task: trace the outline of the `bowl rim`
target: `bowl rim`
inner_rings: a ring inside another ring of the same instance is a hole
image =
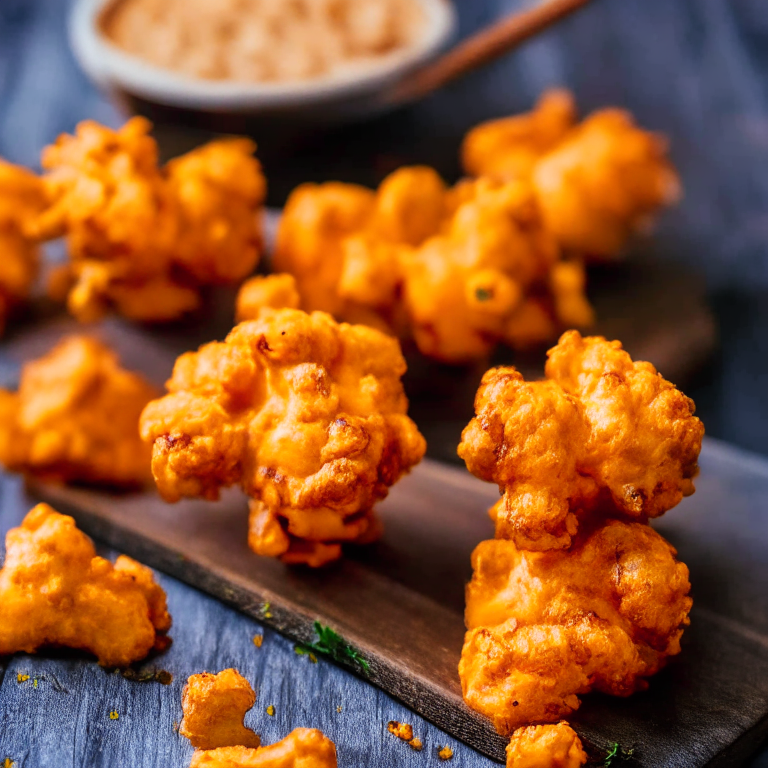
[[[457,27],[457,12],[451,0],[416,0],[426,12],[425,33],[413,44],[380,57],[365,66],[363,72],[341,72],[309,79],[276,83],[257,83],[200,79],[187,76],[153,65],[138,57],[127,53],[111,42],[102,34],[98,26],[99,18],[105,8],[117,0],[76,0],[69,17],[69,38],[75,57],[87,75],[103,88],[118,87],[135,96],[170,106],[217,110],[235,110],[312,105],[371,93],[394,82],[435,56],[453,36]]]

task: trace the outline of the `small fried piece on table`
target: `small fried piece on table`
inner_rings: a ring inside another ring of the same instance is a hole
[[[483,542],[473,551],[473,578],[467,589],[466,625],[468,629],[459,669],[465,699],[471,707],[491,718],[497,730],[505,735],[530,722],[552,722],[569,715],[579,706],[578,695],[594,690],[622,697],[647,687],[646,678],[656,673],[670,657],[680,653],[680,641],[692,604],[688,568],[676,559],[676,550],[648,525],[611,520],[588,534],[579,534],[571,549],[534,552],[518,549],[512,541],[497,539]]]
[[[165,634],[171,626],[164,590],[155,582],[150,569],[125,556],[118,557],[114,565],[97,555],[91,540],[76,528],[73,518],[58,513],[46,504],[39,504],[28,513],[20,527],[11,529],[6,536],[6,558],[0,573],[0,655],[22,652],[33,653],[42,647],[61,646],[84,650],[94,654],[103,666],[125,666],[145,658],[153,648],[162,649],[170,642]]]
[[[469,131],[463,141],[461,151],[462,164],[465,172],[471,176],[490,176],[503,179],[527,178],[538,160],[562,140],[575,123],[576,111],[573,96],[565,89],[550,89],[543,94],[531,112],[492,120],[482,123]]]
[[[38,272],[39,256],[36,241],[28,234],[45,203],[42,181],[30,171],[0,159],[0,333],[3,330],[8,314],[27,298]]]
[[[338,768],[335,744],[320,731],[315,729],[297,728],[281,741],[270,746],[255,749],[239,746],[197,751],[193,755],[190,768]]]
[[[643,521],[661,515],[693,492],[704,428],[700,420],[694,416],[695,404],[646,362],[634,362],[618,341],[610,342],[601,337],[584,337],[571,330],[548,353],[545,381],[526,382],[513,367],[492,368],[484,376],[475,401],[476,416],[464,430],[458,452],[474,475],[498,484],[504,498],[492,510],[498,537],[513,539],[522,549],[568,548],[582,518],[595,514],[627,517]]]
[[[255,732],[244,726],[244,716],[254,705],[256,698],[255,693],[249,682],[235,669],[230,668],[214,674],[204,672],[190,676],[182,694],[183,717],[179,733],[189,739],[194,747],[206,750],[234,746],[257,748],[260,744],[260,738]]]
[[[407,414],[408,405],[400,379],[406,367],[397,341],[371,328],[337,323],[326,313],[284,309],[263,311],[259,319],[235,326],[224,343],[211,343],[178,358],[166,396],[149,404],[141,417],[141,436],[153,446],[152,468],[161,496],[171,502],[185,496],[216,499],[222,487],[239,484],[252,500],[250,545],[261,554],[317,564],[339,556],[342,541],[367,541],[376,527],[371,511],[374,503],[387,495],[389,487],[422,458],[426,443]]]
[[[0,461],[9,470],[61,482],[82,482],[120,487],[138,487],[151,480],[151,452],[138,435],[138,421],[143,408],[157,392],[141,375],[121,368],[115,353],[94,338],[73,336],[64,339],[46,355],[23,366],[18,392],[0,391]]]
[[[524,727],[515,731],[506,750],[507,759],[506,764],[507,768],[578,768],[587,762],[587,756],[578,735],[564,720],[559,723]]]

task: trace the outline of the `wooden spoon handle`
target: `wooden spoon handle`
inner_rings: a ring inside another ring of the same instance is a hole
[[[403,102],[417,99],[455,79],[493,60],[587,4],[590,0],[546,0],[531,8],[515,13],[496,22],[468,38],[442,56],[419,71],[412,73],[391,91],[390,98],[394,101]]]

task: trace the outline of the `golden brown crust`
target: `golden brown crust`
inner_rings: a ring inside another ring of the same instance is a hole
[[[667,158],[667,143],[664,138],[636,127],[630,114],[618,109],[604,109],[591,115],[569,134],[564,141],[540,160],[533,171],[532,178],[546,226],[564,247],[595,257],[610,258],[620,253],[631,234],[649,224],[658,209],[676,202],[680,196],[680,183],[674,169]]]
[[[594,316],[584,292],[584,267],[578,260],[564,261],[556,241],[543,227],[530,181],[465,180],[449,190],[431,168],[406,166],[387,177],[376,192],[344,184],[302,185],[290,197],[279,229],[275,267],[295,275],[303,308],[326,310],[341,319],[368,324],[404,338],[413,338],[423,355],[451,363],[462,363],[487,356],[499,342],[524,347],[550,340],[561,328],[589,326]]]
[[[506,751],[507,759],[506,764],[507,768],[578,768],[588,761],[579,736],[564,720],[557,724],[530,726],[518,729],[513,734]]]
[[[462,149],[463,166],[469,175],[530,180],[546,228],[562,248],[589,258],[605,259],[618,256],[632,233],[647,226],[659,208],[676,202],[680,195],[680,182],[667,156],[667,142],[663,137],[638,128],[628,112],[612,108],[597,111],[576,126],[573,98],[567,91],[553,90],[545,93],[531,112],[480,124],[466,135]]]
[[[577,696],[594,689],[622,697],[647,687],[645,679],[660,670],[667,658],[680,653],[680,641],[692,605],[687,567],[675,559],[676,551],[647,525],[614,520],[579,538],[570,551],[533,552],[520,550],[509,540],[483,541],[473,553],[474,576],[467,590],[466,622],[468,629],[459,670],[466,702],[492,719],[498,731],[505,734],[529,722],[552,722],[571,713],[580,705]]]
[[[259,735],[243,725],[245,715],[254,705],[256,698],[255,693],[249,682],[235,669],[230,668],[215,674],[204,672],[189,677],[182,694],[183,719],[178,733],[189,739],[194,747],[206,750],[236,746],[251,748],[260,747]]]
[[[301,301],[294,276],[287,274],[275,274],[266,276],[257,276],[245,281],[239,290],[236,302],[236,319],[238,323],[247,320],[254,320],[260,317],[262,310],[286,308],[299,309]]]
[[[557,346],[550,350],[545,381],[527,383],[513,367],[490,369],[483,378],[475,401],[476,416],[465,429],[458,451],[472,473],[485,480],[498,483],[505,497],[492,511],[498,536],[512,539],[528,550],[568,547],[581,519],[595,514],[643,519],[659,516],[695,490],[692,482],[698,471],[697,460],[704,431],[701,421],[694,416],[694,403],[661,376],[649,363],[634,363],[618,342],[609,342],[601,337],[583,337],[573,330],[563,335]]]
[[[77,529],[72,518],[58,513],[45,504],[39,504],[28,513],[20,527],[10,530],[6,537],[6,558],[0,573],[0,656],[21,651],[32,653],[45,646],[63,646],[90,651],[104,666],[124,666],[143,659],[154,647],[168,644],[164,634],[171,626],[164,591],[155,582],[150,569],[122,555],[114,565],[97,555],[90,539]]]
[[[321,731],[314,729],[297,728],[281,741],[267,747],[256,749],[238,746],[195,752],[189,768],[337,768],[336,747]]]
[[[251,156],[255,146],[247,139],[230,139],[212,142],[167,164],[163,169],[158,166],[156,144],[149,135],[150,123],[136,116],[116,132],[90,120],[79,123],[75,136],[63,135],[43,152],[44,183],[50,205],[36,223],[36,233],[44,239],[66,235],[70,260],[68,307],[82,321],[94,321],[112,308],[130,318],[143,321],[164,321],[173,319],[199,306],[199,285],[237,281],[251,272],[258,260],[261,244],[261,226],[257,215],[264,200],[265,184],[259,163]]]
[[[531,112],[487,121],[470,130],[465,137],[461,149],[462,166],[469,176],[490,176],[504,179],[528,177],[536,163],[546,152],[559,144],[576,122],[576,110],[573,96],[565,89],[550,89],[543,94]]]
[[[0,159],[0,255],[0,334],[11,311],[27,299],[38,272],[39,257],[37,245],[31,234],[31,229],[45,202],[42,183],[38,177],[25,169]]]
[[[0,390],[0,460],[8,469],[62,482],[83,482],[126,487],[141,486],[151,480],[150,451],[138,435],[138,420],[142,410],[157,392],[141,375],[121,369],[116,354],[95,339],[71,335],[63,340],[46,355],[23,366],[19,389],[16,393]]]
[[[388,493],[388,488],[423,457],[425,441],[407,415],[407,403],[400,379],[406,368],[397,341],[369,328],[336,323],[329,315],[284,309],[265,311],[259,319],[239,324],[222,343],[213,343],[178,358],[167,396],[148,405],[141,418],[142,437],[153,445],[153,472],[161,494],[171,502],[188,495],[216,499],[221,487],[239,483],[248,495],[265,506],[252,505],[252,540],[264,553],[282,551],[289,561],[286,539],[275,529],[275,517],[288,536],[305,542],[333,545],[371,535],[370,507]]]

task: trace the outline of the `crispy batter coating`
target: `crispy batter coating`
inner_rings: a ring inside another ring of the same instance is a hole
[[[262,246],[260,210],[266,195],[266,182],[259,163],[253,156],[257,146],[246,138],[230,138],[211,142],[169,162],[165,167],[171,196],[178,207],[179,214],[178,237],[174,245],[173,260],[199,284],[208,284],[236,282],[252,272],[258,262]]]
[[[230,668],[214,674],[204,672],[190,676],[182,694],[183,717],[179,733],[189,739],[194,747],[206,750],[235,746],[251,748],[260,747],[259,735],[243,725],[245,715],[254,705],[256,698],[255,693],[249,682],[236,670]]]
[[[530,185],[523,181],[503,182],[487,179],[461,184],[454,194],[455,210],[444,226],[443,233],[430,239],[403,259],[404,302],[415,340],[421,352],[430,357],[452,363],[461,363],[487,356],[500,341],[520,348],[550,339],[565,325],[587,326],[594,320],[592,310],[584,294],[583,266],[563,261],[556,241],[543,229]]]
[[[6,558],[0,573],[0,656],[21,651],[32,653],[45,646],[64,646],[92,652],[104,666],[125,666],[142,659],[154,648],[164,648],[169,641],[165,635],[172,621],[167,611],[165,592],[155,582],[150,569],[124,556],[118,557],[114,565],[96,554],[93,544],[87,536],[77,529],[71,517],[59,514],[46,504],[39,504],[28,513],[20,527],[10,530],[6,537]]]
[[[315,729],[297,728],[281,741],[267,747],[252,749],[242,746],[228,747],[205,751],[195,751],[189,768],[337,768],[336,749],[334,743],[320,731]]]
[[[543,94],[531,112],[488,121],[481,124],[470,130],[465,137],[461,149],[462,166],[468,175],[475,176],[491,176],[504,179],[520,177],[529,177],[534,166],[541,156],[560,143],[576,122],[576,110],[573,96],[565,89],[550,89]]]
[[[295,275],[303,309],[327,311],[339,319],[363,323],[391,332],[399,332],[402,324],[398,304],[398,289],[402,281],[400,262],[401,256],[437,232],[443,220],[446,206],[446,186],[432,168],[415,166],[402,168],[389,175],[375,192],[360,186],[333,182],[320,185],[306,184],[299,186],[289,197],[280,223],[274,260],[276,269]]]
[[[151,453],[138,434],[138,422],[142,409],[157,393],[141,375],[121,368],[116,355],[99,341],[88,337],[72,336],[63,340],[44,356],[23,366],[18,392],[0,391],[0,461],[10,470],[61,482],[82,482],[127,487],[143,485],[151,480]]]
[[[553,90],[545,93],[532,112],[481,124],[468,133],[462,146],[462,162],[469,175],[531,179],[545,227],[563,248],[591,259],[613,258],[622,251],[630,235],[648,225],[659,208],[676,202],[680,195],[680,182],[667,156],[667,142],[663,137],[638,128],[628,112],[611,108],[597,111],[576,126],[573,97],[567,91]]]
[[[570,133],[565,140],[537,163],[532,176],[544,222],[563,247],[600,258],[614,257],[620,252],[631,234],[647,226],[658,209],[678,201],[681,192],[679,179],[667,156],[667,143],[664,138],[636,127],[629,113],[618,109],[606,109],[594,113]]]
[[[588,761],[579,736],[564,720],[559,723],[524,727],[515,731],[506,750],[507,759],[506,768],[578,768]]]
[[[37,220],[36,232],[44,239],[66,235],[70,259],[70,289],[67,301],[70,312],[83,321],[95,321],[111,308],[130,318],[143,321],[164,321],[174,319],[200,305],[200,285],[237,281],[251,272],[258,259],[261,243],[259,212],[266,191],[259,162],[251,156],[255,146],[246,139],[230,139],[210,143],[159,168],[155,141],[149,136],[150,122],[135,116],[116,132],[90,120],[79,124],[74,136],[63,135],[43,152],[44,181],[50,207]]]
[[[474,475],[498,484],[504,499],[492,509],[498,537],[513,539],[520,547],[538,550],[569,547],[580,518],[594,514],[629,517],[643,521],[659,516],[693,492],[704,427],[694,415],[694,403],[656,372],[651,363],[633,361],[617,341],[609,342],[601,337],[584,337],[570,330],[549,353],[545,381],[526,382],[513,367],[491,369],[484,376],[475,401],[476,416],[464,430],[458,452]]]
[[[473,552],[474,577],[467,589],[466,621],[468,629],[459,669],[466,703],[491,718],[498,731],[506,734],[530,722],[554,722],[579,707],[578,695],[596,690],[622,697],[647,687],[646,678],[658,672],[668,657],[680,653],[680,639],[690,611],[688,568],[676,560],[674,548],[647,525],[612,520],[577,539],[570,551],[531,552],[518,549],[512,540],[483,541]]]
[[[141,417],[141,436],[153,445],[152,470],[161,494],[168,502],[187,496],[217,499],[221,487],[237,484],[252,498],[250,544],[256,551],[292,562],[325,560],[339,555],[342,541],[368,541],[377,528],[370,511],[374,503],[387,495],[388,488],[423,457],[425,441],[407,415],[407,402],[400,379],[406,367],[397,341],[365,326],[338,324],[326,313],[282,309],[263,311],[260,319],[239,324],[222,343],[211,343],[178,358],[166,396],[149,404]]]
[[[263,309],[275,309],[286,308],[299,309],[301,301],[294,276],[287,274],[275,274],[267,276],[257,276],[245,281],[238,292],[236,304],[236,322],[258,319]]]
[[[0,159],[0,333],[3,330],[8,314],[19,304],[27,298],[38,271],[38,251],[36,243],[29,233],[45,202],[41,180],[31,172]]]
[[[303,308],[326,310],[340,319],[364,323],[404,338],[413,338],[423,355],[451,363],[461,363],[485,357],[502,341],[521,348],[552,339],[562,327],[589,326],[594,316],[584,292],[584,266],[578,261],[563,261],[558,243],[543,227],[532,186],[528,180],[507,182],[489,179],[462,182],[449,190],[432,168],[414,167],[400,169],[385,179],[375,193],[358,186],[338,184],[304,185],[291,194],[280,226],[275,266],[295,276]]]

